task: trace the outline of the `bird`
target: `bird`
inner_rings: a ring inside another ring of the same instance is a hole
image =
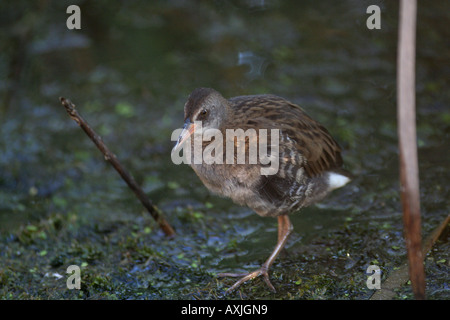
[[[204,87],[193,90],[184,106],[184,126],[171,152],[179,152],[184,147],[191,155],[191,167],[203,183],[212,193],[229,198],[236,204],[248,207],[261,216],[278,218],[278,236],[277,243],[272,253],[259,269],[246,274],[232,273],[219,273],[218,277],[241,277],[225,293],[229,293],[237,289],[244,283],[261,275],[271,291],[277,292],[270,280],[269,271],[293,231],[293,226],[289,219],[289,215],[321,200],[333,190],[342,187],[351,181],[352,175],[343,168],[341,148],[324,126],[307,115],[303,108],[277,95],[269,94],[239,96],[226,99],[216,90]],[[251,145],[269,141],[266,156],[279,164],[272,172],[263,173],[262,169],[268,169],[268,163],[259,159],[250,163],[250,156],[245,154],[244,161],[236,161],[239,147],[248,152],[252,151]],[[194,161],[195,143],[191,138],[195,136],[204,137],[208,130],[216,133],[213,139],[200,139],[200,151],[204,153],[209,147],[213,158],[222,161]],[[257,133],[252,135],[227,135],[230,130]],[[226,158],[231,151],[234,156]],[[268,133],[268,137],[263,137],[263,133]],[[218,148],[211,148],[213,143]]]

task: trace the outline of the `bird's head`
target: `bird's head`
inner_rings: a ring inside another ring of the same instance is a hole
[[[200,134],[209,129],[221,129],[227,117],[229,110],[229,106],[227,100],[218,92],[213,89],[207,88],[196,88],[190,95],[184,107],[185,119],[184,127],[174,148],[176,149],[196,131],[196,123],[201,122],[202,126],[202,132],[197,132]]]

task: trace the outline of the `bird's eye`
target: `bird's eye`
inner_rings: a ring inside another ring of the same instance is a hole
[[[203,109],[200,113],[200,115],[205,116],[208,114],[208,110],[207,109]]]

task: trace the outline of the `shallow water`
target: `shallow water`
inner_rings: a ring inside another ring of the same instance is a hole
[[[397,23],[398,10],[394,1],[314,1],[288,2],[251,0],[191,3],[169,1],[149,4],[96,1],[82,4],[82,30],[67,30],[64,2],[0,4],[3,30],[0,42],[6,49],[0,53],[2,103],[0,110],[0,266],[0,297],[32,299],[139,299],[222,298],[233,280],[216,278],[218,272],[250,271],[258,267],[270,253],[276,241],[276,220],[257,216],[248,209],[211,195],[187,165],[174,166],[170,158],[172,130],[182,127],[184,102],[194,87],[213,87],[227,97],[246,94],[275,93],[301,105],[311,116],[324,124],[342,146],[345,165],[356,177],[351,184],[332,193],[324,202],[293,215],[294,232],[285,251],[273,266],[271,278],[278,293],[269,293],[260,278],[247,284],[230,298],[275,299],[367,299],[374,291],[366,288],[366,268],[373,263],[381,267],[383,280],[406,259],[399,194],[395,95]],[[448,159],[450,124],[448,21],[449,3],[442,0],[419,5],[417,40],[417,117],[423,232],[426,236],[449,214],[449,166]],[[178,234],[173,240],[166,239],[132,193],[83,132],[70,120],[57,98],[62,96],[70,99],[163,212]],[[448,238],[442,238],[426,258],[427,292],[429,299],[448,299]],[[82,267],[82,290],[66,289],[66,268],[73,263]],[[366,7],[377,3],[382,11],[381,31],[366,29]],[[400,290],[396,299],[411,299],[409,285]]]

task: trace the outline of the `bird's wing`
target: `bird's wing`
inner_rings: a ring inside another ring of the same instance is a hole
[[[270,129],[279,129],[280,139],[280,164],[298,169],[302,167],[309,177],[317,176],[326,171],[342,167],[341,149],[338,144],[332,137],[326,128],[306,114],[302,108],[280,97],[272,95],[262,95],[260,96],[254,96],[250,99],[247,97],[237,97],[230,100],[235,114],[233,128],[242,128],[244,131],[250,128],[259,129],[268,129],[268,141],[270,141]]]

